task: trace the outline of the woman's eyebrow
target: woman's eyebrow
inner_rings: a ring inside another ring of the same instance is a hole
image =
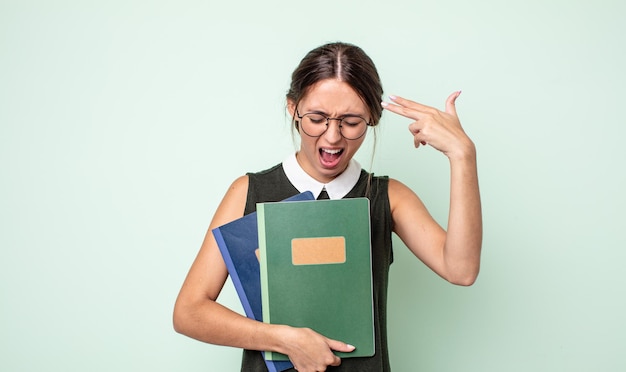
[[[345,117],[350,117],[354,116],[359,117],[364,117],[364,114],[361,114],[352,112],[348,112],[340,115],[338,117],[342,118]],[[310,110],[305,112],[306,113],[310,113],[319,114],[329,117],[331,116],[326,112],[322,110]]]

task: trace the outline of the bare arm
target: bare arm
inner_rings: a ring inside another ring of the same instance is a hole
[[[340,359],[331,350],[350,352],[354,348],[344,343],[326,338],[308,329],[296,328],[280,325],[270,325],[243,316],[215,302],[228,276],[226,267],[211,231],[214,228],[241,217],[245,207],[248,184],[248,178],[244,176],[236,180],[231,186],[217,209],[201,248],[183,284],[175,304],[173,320],[175,331],[204,342],[255,350],[274,351],[289,355],[292,361],[299,371],[325,370],[328,365],[340,365]]]
[[[392,98],[394,104],[384,104],[385,109],[415,120],[409,126],[416,148],[422,145],[429,145],[445,154],[450,162],[451,179],[450,192],[450,207],[447,232],[443,230],[432,218],[418,197],[409,188],[397,181],[390,181],[389,195],[395,231],[413,253],[438,274],[452,283],[462,285],[472,285],[479,273],[482,238],[482,221],[481,206],[478,183],[475,146],[463,130],[456,114],[455,101],[460,92],[455,92],[447,99],[445,112],[398,97]]]

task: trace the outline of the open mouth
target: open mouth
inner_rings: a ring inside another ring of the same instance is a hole
[[[343,149],[320,148],[319,150],[321,163],[326,167],[332,167],[336,166],[339,162],[344,151]]]

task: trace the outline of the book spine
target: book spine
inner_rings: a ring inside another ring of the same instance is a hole
[[[266,246],[265,223],[265,212],[263,204],[259,203],[257,206],[257,219],[260,261],[260,279],[262,299],[262,319],[264,323],[270,323],[270,314],[269,310],[270,306],[268,289],[267,272],[267,255]],[[265,360],[272,360],[273,358],[272,352],[266,350],[265,355]]]

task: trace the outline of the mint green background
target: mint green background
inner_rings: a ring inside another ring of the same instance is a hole
[[[238,371],[240,350],[204,344],[174,333],[170,323],[174,298],[200,245],[213,212],[231,181],[246,171],[264,169],[282,160],[294,147],[284,110],[284,95],[291,71],[306,51],[326,41],[344,40],[361,45],[377,63],[387,94],[400,94],[440,108],[449,93],[462,88],[457,111],[478,149],[485,224],[483,267],[478,282],[471,288],[453,287],[431,273],[397,241],[390,288],[389,335],[394,371],[614,371],[626,369],[622,353],[626,340],[624,287],[625,235],[625,121],[622,107],[626,98],[625,5],[620,1],[368,1],[266,2],[162,1],[0,1],[0,371]],[[438,220],[445,224],[448,204],[448,171],[446,158],[429,148],[414,150],[405,119],[386,114],[381,124],[373,165],[369,140],[358,157],[366,168],[401,179],[418,193]],[[230,281],[220,300],[242,312]]]

